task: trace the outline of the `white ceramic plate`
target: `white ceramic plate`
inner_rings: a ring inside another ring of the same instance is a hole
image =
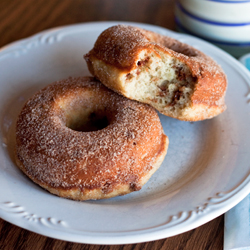
[[[250,108],[248,99],[250,76],[241,64],[224,52],[208,43],[186,35],[175,33],[159,27],[143,24],[131,23],[134,25],[168,35],[187,43],[201,50],[215,59],[223,68],[228,76],[229,86],[226,99],[228,110],[214,119],[194,123],[184,122],[166,117],[160,116],[165,132],[169,136],[170,144],[167,156],[163,164],[141,191],[124,196],[106,200],[78,202],[56,197],[37,186],[19,171],[14,162],[15,120],[24,102],[38,90],[53,81],[71,76],[78,76],[89,75],[83,55],[90,50],[101,31],[117,23],[111,22],[97,22],[64,27],[43,32],[32,37],[7,46],[0,51],[0,118],[1,122],[0,153],[0,216],[7,221],[37,233],[64,240],[83,243],[104,244],[111,244],[134,243],[155,240],[179,234],[201,225],[224,213],[244,198],[250,189],[249,177],[250,167],[250,135],[249,131],[250,117]]]

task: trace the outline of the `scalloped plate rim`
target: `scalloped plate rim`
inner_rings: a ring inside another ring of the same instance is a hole
[[[197,216],[195,222],[194,221],[190,227],[190,224],[185,225],[185,223],[181,224],[182,229],[180,230],[178,226],[170,233],[169,228],[165,225],[149,229],[140,230],[136,232],[132,231],[133,235],[130,234],[120,233],[109,235],[109,233],[104,233],[103,237],[97,236],[94,234],[85,235],[75,232],[69,233],[59,230],[53,230],[49,233],[45,232],[43,228],[30,226],[30,223],[23,219],[17,220],[16,216],[10,216],[11,212],[5,212],[3,208],[3,203],[8,201],[0,202],[0,215],[4,220],[24,228],[40,234],[58,239],[74,242],[96,244],[128,244],[156,240],[176,235],[187,231],[197,227],[221,215],[233,207],[249,194],[247,191],[250,187],[249,176],[245,179],[246,183],[242,182],[239,186],[244,186],[239,188],[236,193],[224,201],[224,206],[220,206],[214,210],[213,208],[208,211],[206,216]],[[224,54],[225,57],[228,58],[235,63],[246,77],[250,78],[250,73],[235,59],[223,51],[213,45],[198,38],[193,37],[189,35],[177,33],[162,27],[143,23],[110,21],[110,22],[102,21],[104,22],[92,22],[58,27],[46,30],[24,39],[19,40],[3,47],[0,50],[0,57],[2,52],[5,52],[19,46],[20,44],[30,42],[38,37],[38,36],[56,32],[66,29],[75,28],[86,28],[84,27],[100,24],[107,26],[115,25],[119,23],[122,24],[127,24],[140,26],[144,26],[149,28],[156,29],[172,34],[177,37],[183,37],[196,40],[201,41],[208,46],[210,46]],[[191,215],[197,211],[193,210],[191,213]],[[23,204],[17,204],[21,206]],[[1,208],[2,203],[2,210]]]

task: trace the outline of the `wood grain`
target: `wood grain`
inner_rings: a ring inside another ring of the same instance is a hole
[[[25,38],[43,30],[55,27],[83,22],[115,20],[116,21],[125,21],[140,22],[158,25],[174,30],[175,29],[174,16],[174,0],[34,0],[0,0],[0,47],[4,46],[17,40]],[[13,225],[1,219],[0,220],[0,250],[46,250],[51,249],[70,250],[163,250],[167,249],[174,250],[219,250],[223,249],[223,237],[224,217],[221,216],[208,223],[191,231],[169,238],[156,241],[137,244],[121,245],[92,245],[73,243],[54,239],[36,234]]]
[[[0,220],[0,249],[17,249],[22,250],[26,249],[39,250],[55,249],[66,250],[70,249],[73,250],[163,250],[167,249],[172,250],[218,250],[223,249],[223,230],[222,230],[224,223],[223,216],[220,217],[198,228],[176,236],[161,240],[137,244],[119,245],[94,245],[74,243],[54,239],[36,234],[20,228],[2,220]]]

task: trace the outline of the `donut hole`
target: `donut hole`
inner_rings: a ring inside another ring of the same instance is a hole
[[[65,126],[75,131],[84,132],[97,131],[103,129],[109,125],[110,123],[110,115],[107,111],[105,107],[98,104],[98,102],[96,105],[96,99],[95,101],[91,99],[86,103],[78,104],[81,102],[75,100],[68,105],[65,105],[66,108],[64,109],[65,115]]]
[[[97,111],[98,112],[92,112],[87,115],[77,117],[77,118],[72,119],[72,118],[68,121],[67,122],[66,126],[71,129],[76,131],[83,132],[97,131],[103,129],[109,125],[109,121],[107,117],[107,116],[104,115]]]
[[[195,57],[198,55],[197,51],[186,44],[183,43],[177,40],[173,39],[169,37],[165,37],[165,39],[159,39],[158,35],[157,37],[154,37],[148,40],[151,42],[155,42],[153,43],[158,44],[162,46],[170,49],[176,52],[184,55],[190,57]]]
[[[197,56],[197,52],[195,50],[188,48],[187,48],[184,46],[180,46],[180,44],[176,44],[176,46],[170,46],[169,48],[178,53],[180,53],[189,57],[195,57]]]

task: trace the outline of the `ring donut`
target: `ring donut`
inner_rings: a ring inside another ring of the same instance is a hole
[[[33,181],[54,194],[63,197],[79,200],[97,199],[108,198],[129,193],[140,189],[161,164],[167,151],[168,139],[164,133],[158,116],[155,110],[150,106],[130,100],[111,91],[94,78],[88,77],[72,78],[54,83],[41,90],[27,101],[18,118],[16,129],[16,162],[20,169]]]
[[[85,57],[89,69],[92,74],[100,80],[103,84],[128,98],[149,104],[165,115],[182,120],[191,121],[196,121],[211,118],[223,112],[227,108],[224,101],[227,85],[227,80],[223,71],[219,65],[208,56],[196,49],[175,39],[136,27],[122,25],[118,25],[109,28],[100,34],[93,48]]]

